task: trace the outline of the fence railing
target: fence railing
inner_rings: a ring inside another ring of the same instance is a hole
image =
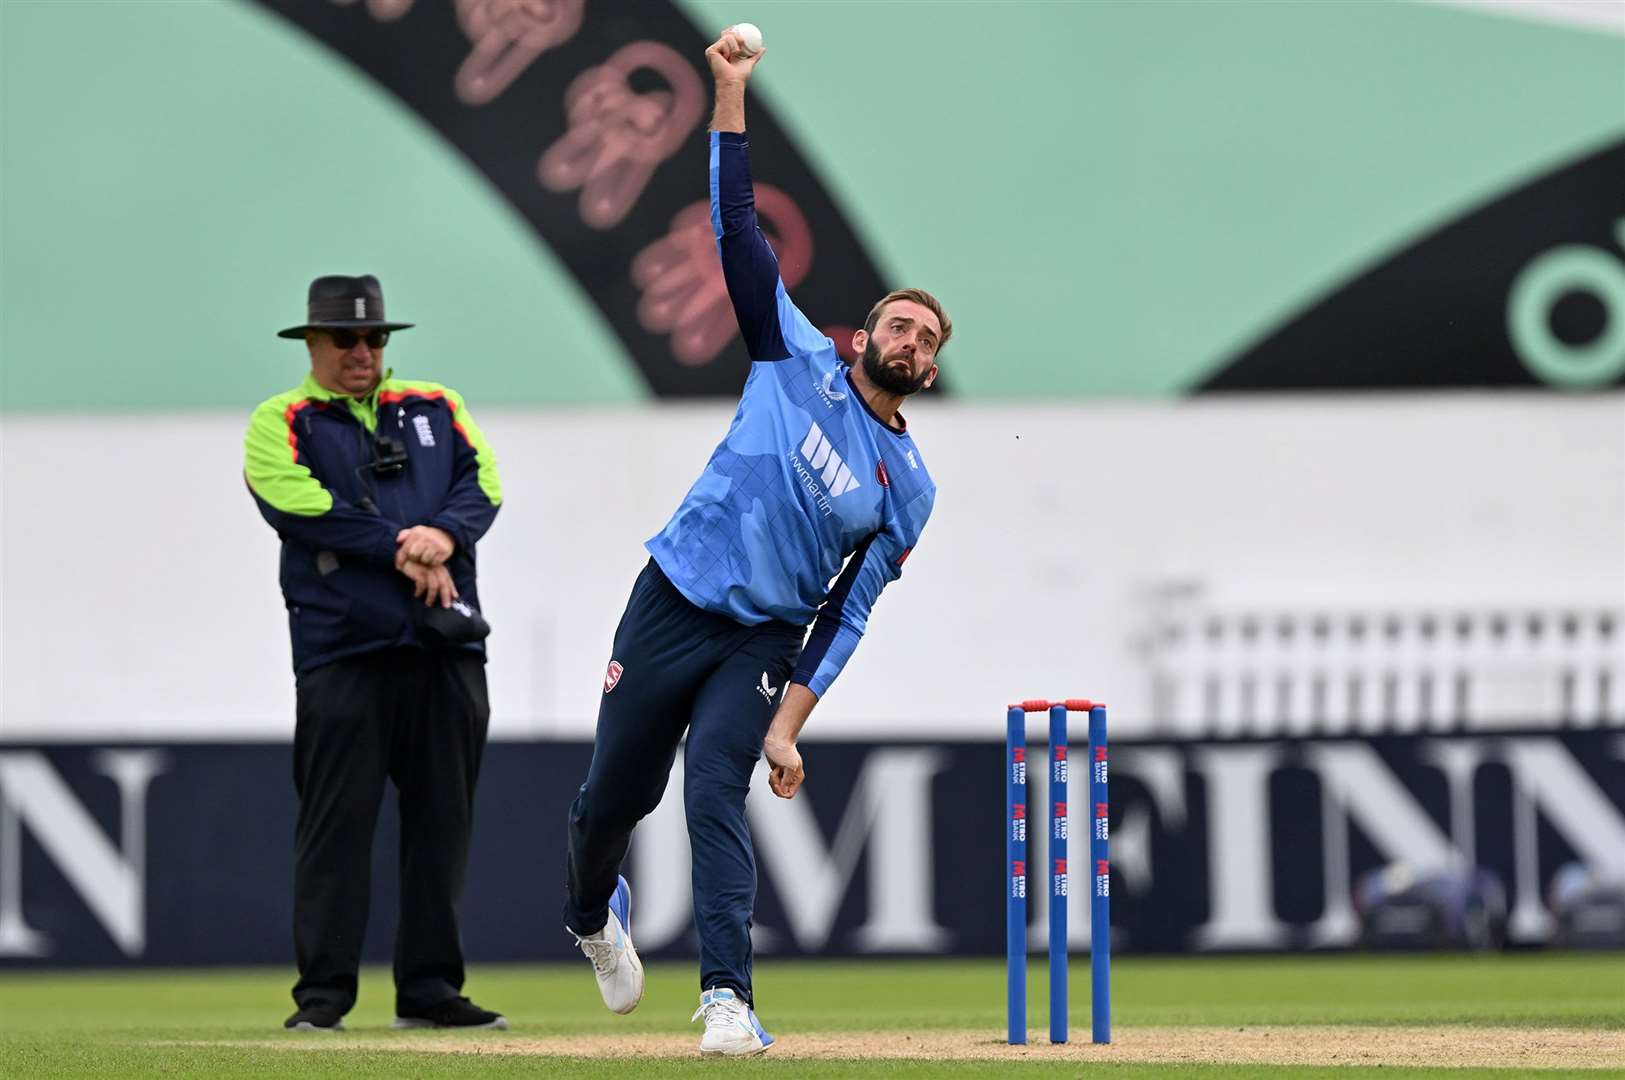
[[[1259,735],[1483,729],[1517,726],[1586,727],[1625,726],[1625,608],[1601,607],[1306,611],[1296,610],[1226,610],[1192,604],[1162,611],[1145,641],[1150,665],[1152,714],[1161,731],[1184,734]]]

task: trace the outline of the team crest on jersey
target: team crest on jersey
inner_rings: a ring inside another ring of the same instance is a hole
[[[889,474],[883,460],[877,462],[876,478],[878,483],[882,486],[889,486]]]
[[[618,683],[624,671],[623,665],[617,661],[612,659],[608,665],[604,681],[604,690],[606,694],[613,690]]]

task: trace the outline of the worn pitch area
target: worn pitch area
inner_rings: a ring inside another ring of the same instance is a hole
[[[1625,1069],[1625,1032],[1477,1026],[1257,1026],[1253,1027],[1140,1027],[1119,1029],[1108,1046],[1084,1041],[1052,1046],[1043,1031],[1031,1032],[1027,1046],[1007,1046],[1001,1033],[985,1031],[886,1032],[781,1034],[768,1052],[773,1058],[1073,1061],[1161,1063],[1404,1066],[1595,1069]],[[510,1037],[494,1033],[482,1038],[446,1034],[354,1043],[365,1048],[454,1054],[556,1057],[697,1057],[697,1037],[656,1034],[531,1037]],[[289,1049],[331,1049],[354,1041],[344,1037],[316,1036],[230,1045],[277,1046]]]

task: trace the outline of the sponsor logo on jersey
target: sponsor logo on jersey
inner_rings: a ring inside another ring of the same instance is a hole
[[[821,478],[831,497],[838,497],[858,488],[861,484],[834,449],[832,443],[815,421],[810,426],[809,431],[800,448],[800,453],[813,470],[821,470]]]
[[[814,421],[798,450],[791,450],[787,454],[792,468],[802,486],[812,498],[825,517],[834,513],[830,500],[856,489],[862,485],[844,462],[818,424]]]

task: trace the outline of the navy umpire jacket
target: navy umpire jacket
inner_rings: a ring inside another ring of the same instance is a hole
[[[436,636],[422,627],[423,602],[412,597],[412,582],[395,568],[396,536],[402,528],[429,524],[453,536],[457,548],[447,565],[462,601],[477,608],[476,544],[493,522],[502,499],[494,454],[457,392],[434,383],[393,379],[388,371],[372,395],[361,400],[323,388],[309,375],[298,388],[266,400],[255,410],[245,440],[245,479],[260,511],[282,539],[280,581],[288,611],[295,671],[300,673],[341,658],[392,647],[437,644]],[[456,646],[484,654],[482,641]]]

